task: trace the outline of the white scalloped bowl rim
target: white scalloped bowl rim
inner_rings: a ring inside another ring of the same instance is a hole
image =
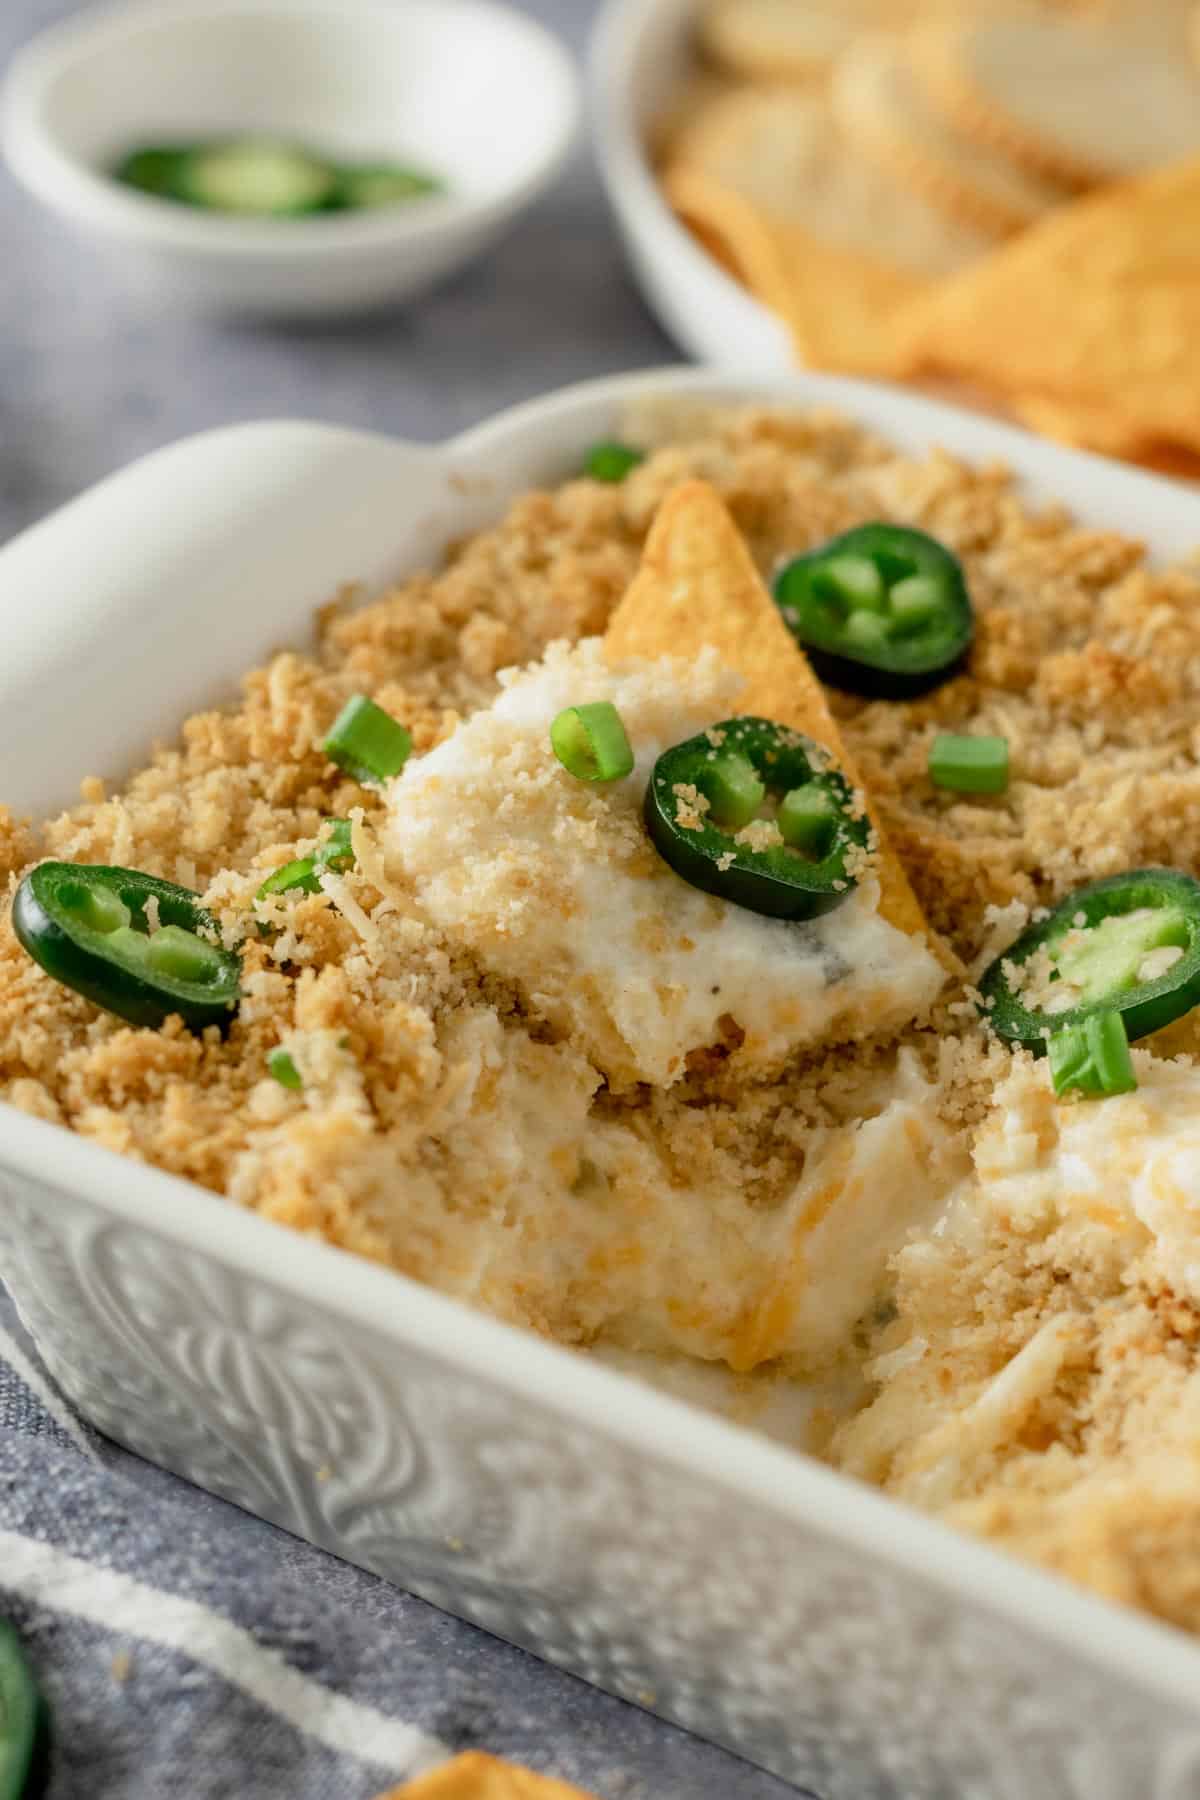
[[[1113,1605],[932,1521],[808,1457],[481,1313],[395,1273],[276,1225],[176,1176],[142,1165],[0,1101],[0,1163],[40,1184],[53,1182],[103,1211],[254,1279],[269,1270],[271,1283],[328,1316],[366,1326],[398,1347],[415,1338],[465,1374],[506,1385],[515,1395],[723,1490],[732,1506],[741,1498],[917,1575],[956,1604],[981,1606],[1133,1686],[1195,1712],[1200,1691],[1200,1647],[1182,1632]],[[456,515],[476,523],[499,507],[498,463],[522,486],[567,474],[582,445],[614,428],[627,401],[657,393],[838,407],[908,448],[936,444],[971,460],[1007,460],[1032,488],[1110,526],[1137,525],[1162,555],[1178,555],[1200,537],[1195,497],[1180,485],[1035,439],[1020,430],[884,386],[831,377],[795,374],[783,382],[674,369],[588,383],[522,406],[440,447],[423,447],[326,426],[288,423],[237,426],[183,441],[120,472],[0,550],[0,619],[8,593],[28,602],[30,583],[84,557],[133,572],[135,548],[107,535],[113,520],[140,509],[150,531],[174,531],[155,503],[170,488],[190,503],[230,465],[274,467],[293,453],[330,467],[347,458],[414,479],[420,471],[447,496],[446,542]],[[0,769],[5,755],[5,705],[0,691]],[[296,637],[307,622],[297,610]]]

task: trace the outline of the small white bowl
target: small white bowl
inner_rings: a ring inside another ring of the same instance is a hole
[[[482,251],[558,173],[579,126],[580,102],[573,65],[552,35],[492,0],[153,0],[132,6],[89,12],[39,36],[13,60],[1,97],[4,149],[14,173],[42,202],[105,246],[167,303],[254,316],[316,316],[366,310],[408,298]],[[244,219],[190,209],[122,187],[105,170],[136,143],[247,132],[294,138],[336,155],[417,162],[444,178],[448,194],[409,206],[298,219]]]

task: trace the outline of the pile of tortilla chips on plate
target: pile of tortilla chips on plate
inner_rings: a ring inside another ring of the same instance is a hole
[[[789,324],[799,359],[806,365],[951,387],[1066,442],[1188,474],[1200,474],[1200,14],[1194,0],[702,0],[698,34],[703,66],[661,125],[656,146],[665,192],[679,215],[731,272]]]

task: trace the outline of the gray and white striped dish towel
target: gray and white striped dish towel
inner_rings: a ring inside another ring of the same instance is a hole
[[[463,1748],[475,1746],[552,1773],[609,1800],[795,1800],[795,1790],[140,1461],[92,1433],[59,1394],[0,1288],[0,1610],[19,1630],[54,1717],[55,1745],[49,1800],[363,1800]]]

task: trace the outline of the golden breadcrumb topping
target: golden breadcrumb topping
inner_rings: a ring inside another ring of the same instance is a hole
[[[222,1193],[270,1218],[418,1276],[567,1342],[684,1353],[774,1375],[848,1354],[865,1381],[867,1405],[834,1434],[829,1454],[840,1466],[1112,1595],[1200,1630],[1200,1312],[1153,1257],[1130,1254],[1126,1233],[1081,1233],[1051,1211],[1007,1212],[979,1201],[972,1230],[915,1234],[843,1332],[842,1352],[780,1282],[822,1214],[817,1173],[862,1140],[863,1122],[904,1139],[915,1182],[941,1201],[1017,1060],[980,1030],[971,1001],[951,991],[928,1028],[798,1053],[764,1078],[738,1066],[736,1031],[692,1054],[676,1085],[609,1090],[578,1042],[540,1017],[524,986],[431,919],[386,851],[383,799],[331,769],[318,745],[347,696],[362,690],[409,726],[421,754],[494,699],[499,670],[537,660],[551,641],[599,634],[631,579],[656,506],[684,477],[702,476],[723,495],[762,570],[858,522],[883,517],[930,530],[963,558],[980,623],[969,671],[912,704],[833,698],[850,749],[928,917],[974,968],[1015,936],[1029,915],[1083,881],[1155,862],[1200,871],[1200,582],[1186,568],[1150,569],[1138,544],[1025,502],[1000,467],[971,468],[942,453],[906,458],[838,418],[757,408],[718,409],[641,406],[627,432],[653,452],[619,487],[579,481],[519,499],[497,525],[453,549],[445,565],[369,602],[347,593],[323,613],[312,653],[285,652],[246,677],[233,704],[189,719],[178,738],[115,791],[89,778],[75,808],[38,826],[0,812],[0,877],[10,888],[40,855],[137,867],[200,890],[245,960],[244,1001],[229,1033],[131,1029],[45,977],[0,922],[0,1093],[19,1108]],[[943,729],[1005,735],[1013,774],[1006,794],[962,799],[934,788],[926,775],[930,739]],[[352,816],[356,868],[259,909],[272,931],[247,930],[255,891],[270,870],[312,850],[330,816]],[[1195,1013],[1150,1044],[1162,1056],[1200,1050]],[[287,1046],[304,1081],[294,1093],[267,1077],[267,1055]]]

